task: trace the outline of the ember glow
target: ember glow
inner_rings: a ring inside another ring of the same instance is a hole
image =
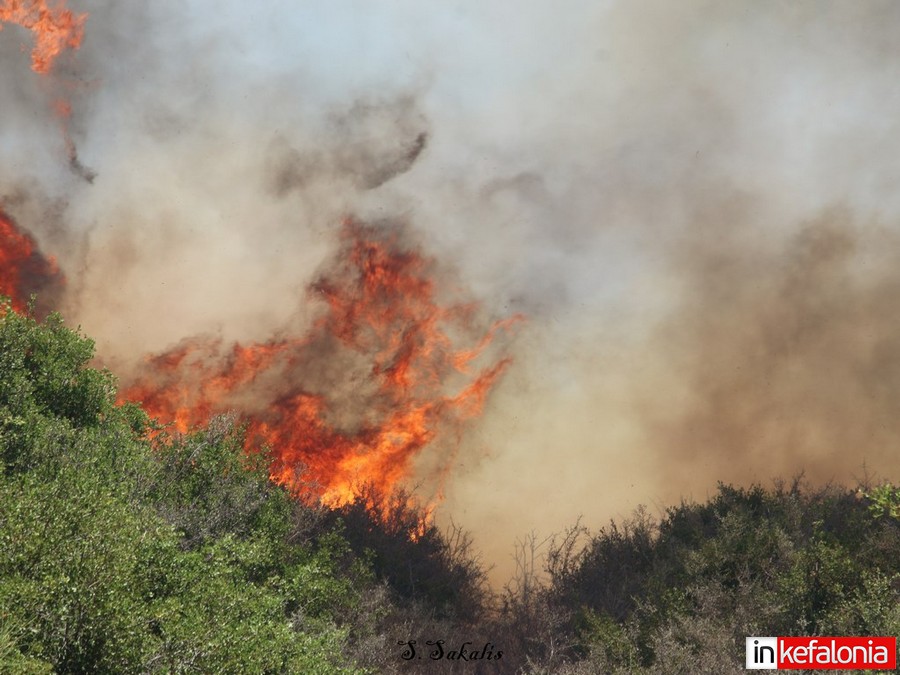
[[[18,228],[12,219],[0,209],[0,295],[10,298],[13,309],[20,312],[25,311],[32,293],[37,296],[36,310],[40,313],[44,313],[44,308],[51,306],[52,302],[64,285],[64,278],[58,268],[54,258],[44,256],[31,236]]]
[[[282,336],[265,343],[224,347],[218,340],[188,339],[166,353],[148,358],[135,383],[125,389],[122,398],[141,401],[148,412],[182,433],[207,421],[210,415],[236,409],[248,423],[247,450],[268,447],[272,453],[271,476],[303,497],[335,507],[353,500],[366,485],[389,495],[413,474],[415,460],[427,446],[446,454],[430,468],[430,478],[439,485],[453,454],[463,422],[481,413],[487,394],[511,361],[502,357],[476,368],[500,330],[507,331],[520,317],[498,322],[472,340],[479,308],[471,303],[442,306],[429,269],[434,262],[402,246],[398,232],[347,221],[342,231],[342,244],[329,269],[309,289],[310,301],[323,304],[323,313],[303,337]],[[468,337],[468,346],[455,346]]]
[[[6,0],[0,4],[0,30],[4,22],[18,25],[32,31],[35,37],[35,43],[32,53],[32,69],[39,73],[46,73],[50,71],[57,57],[65,49],[77,49],[82,43],[86,14],[77,15],[65,8],[63,2],[51,8],[45,0]]]

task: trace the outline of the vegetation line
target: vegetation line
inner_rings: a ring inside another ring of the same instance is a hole
[[[267,478],[268,457],[243,453],[243,429],[226,415],[188,434],[167,433],[134,404],[116,405],[116,381],[111,373],[90,368],[94,344],[53,313],[43,322],[0,306],[0,673],[337,673],[743,673],[743,643],[747,635],[900,635],[900,489],[888,484],[811,488],[800,481],[744,488],[722,485],[708,504],[682,503],[656,519],[642,511],[593,533],[578,525],[548,540],[526,539],[520,544],[518,573],[501,593],[491,591],[469,537],[462,530],[439,531],[405,494],[380,494],[373,489],[338,510],[302,504]]]

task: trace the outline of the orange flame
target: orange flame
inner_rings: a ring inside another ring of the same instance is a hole
[[[64,7],[63,1],[51,9],[45,0],[0,0],[0,31],[5,22],[19,25],[32,31],[35,35],[35,45],[32,51],[32,69],[39,74],[49,73],[58,57],[65,48],[78,49],[82,42],[87,14],[76,15]],[[64,98],[58,98],[53,103],[53,108],[59,120],[70,168],[78,175],[88,182],[93,182],[96,174],[81,163],[74,140],[69,129],[69,119],[71,115],[71,104]]]
[[[4,0],[0,5],[0,21],[19,25],[35,33],[35,43],[32,53],[32,69],[39,73],[46,73],[50,71],[57,57],[66,48],[76,49],[81,45],[86,14],[75,15],[61,3],[52,9],[45,0]]]
[[[385,233],[355,222],[346,222],[342,235],[342,247],[330,273],[311,285],[311,296],[325,302],[324,312],[304,337],[285,337],[262,344],[236,345],[224,350],[217,340],[193,339],[147,361],[137,382],[123,391],[124,399],[141,400],[147,412],[183,432],[206,421],[211,414],[237,409],[248,421],[247,450],[268,446],[274,455],[270,469],[273,479],[294,489],[302,499],[316,499],[334,508],[360,497],[362,486],[371,485],[383,494],[391,494],[412,474],[414,461],[426,446],[439,446],[443,437],[457,438],[464,421],[480,414],[489,391],[511,361],[503,359],[471,375],[467,369],[487,349],[498,330],[509,329],[519,316],[497,323],[469,350],[455,349],[453,335],[472,333],[477,308],[472,304],[438,305],[434,282],[428,273],[432,261],[400,246],[398,233]],[[432,476],[440,481],[448,462],[446,456]]]
[[[42,307],[52,306],[52,301],[58,293],[65,281],[57,266],[54,258],[43,256],[32,237],[18,228],[11,218],[0,209],[0,295],[10,298],[13,309],[19,312],[24,311],[32,294],[40,295],[38,309],[40,314]]]

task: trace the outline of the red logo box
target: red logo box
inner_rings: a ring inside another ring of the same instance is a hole
[[[846,670],[895,670],[897,665],[897,639],[893,637],[747,637],[745,668],[759,670],[804,670],[823,669]]]

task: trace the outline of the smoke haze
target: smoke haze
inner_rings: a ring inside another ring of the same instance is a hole
[[[510,346],[515,360],[488,401],[484,417],[464,435],[439,514],[472,530],[487,559],[504,571],[516,535],[560,530],[581,514],[594,526],[646,502],[659,508],[684,496],[702,499],[718,480],[746,483],[805,473],[811,481],[851,481],[865,472],[898,479],[900,324],[892,309],[900,294],[900,194],[893,189],[900,175],[899,8],[894,2],[521,2],[459,2],[430,7],[414,2],[233,3],[165,0],[151,5],[69,0],[74,11],[88,13],[82,49],[64,55],[45,78],[29,70],[30,34],[11,25],[0,32],[0,198],[5,209],[58,260],[70,283],[62,312],[95,339],[104,362],[124,372],[141,357],[197,334],[264,341],[273,331],[310,324],[303,291],[335,249],[342,218],[404,220],[451,286],[463,286],[495,320],[521,311],[529,317]],[[62,96],[72,103],[69,131],[83,166],[97,174],[91,185],[70,168],[53,103]]]

